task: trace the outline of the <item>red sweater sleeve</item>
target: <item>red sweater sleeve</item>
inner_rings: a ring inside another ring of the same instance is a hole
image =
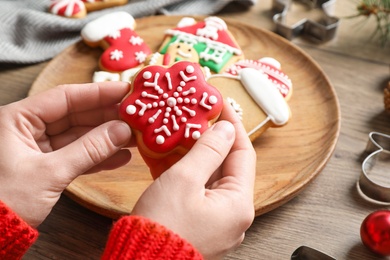
[[[25,222],[10,209],[2,202],[0,200],[0,259],[21,259],[30,246],[34,243],[38,236],[38,231],[30,226]]]
[[[125,216],[118,220],[115,224],[112,229],[103,255],[102,260],[127,259],[140,259],[149,260],[160,259],[203,259],[200,253],[189,243],[165,227],[146,218],[138,216]]]

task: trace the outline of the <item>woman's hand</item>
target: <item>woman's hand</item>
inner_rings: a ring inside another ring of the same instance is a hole
[[[245,232],[252,223],[254,216],[253,193],[255,174],[256,154],[244,128],[237,116],[230,106],[225,104],[221,119],[203,134],[193,147],[183,158],[154,181],[143,194],[135,206],[132,214],[144,216],[165,226],[187,240],[201,252],[205,258],[215,259],[223,256],[230,250],[240,245],[244,237]]]
[[[98,171],[117,168],[127,163],[131,157],[129,150],[122,148],[130,142],[131,132],[129,126],[118,119],[117,105],[129,90],[128,84],[120,82],[105,83],[74,85],[66,85],[57,87],[15,103],[0,107],[0,199],[28,223],[36,228],[47,216],[65,188],[79,175]]]

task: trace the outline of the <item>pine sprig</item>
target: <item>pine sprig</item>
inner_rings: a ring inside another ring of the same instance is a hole
[[[373,36],[379,36],[379,39],[382,46],[385,46],[390,40],[390,0],[361,0],[357,7],[357,14],[350,17],[350,18],[357,17],[374,17],[376,21],[377,25]]]

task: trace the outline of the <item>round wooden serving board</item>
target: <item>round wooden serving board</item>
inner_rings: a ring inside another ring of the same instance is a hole
[[[291,79],[293,83],[293,93],[289,103],[293,117],[286,126],[279,128],[270,128],[259,138],[253,144],[258,155],[254,199],[254,204],[257,216],[276,208],[291,199],[310,183],[323,168],[334,150],[340,130],[340,115],[338,101],[334,90],[326,76],[317,64],[311,58],[285,39],[273,33],[235,21],[225,19],[229,29],[235,37],[248,59],[258,59],[266,56],[276,58],[282,65],[282,69]],[[116,218],[129,213],[142,193],[152,181],[149,171],[136,149],[132,149],[133,157],[129,164],[119,169],[78,177],[66,190],[67,195],[82,205],[98,213],[109,217]],[[98,48],[94,49],[87,46],[82,41],[69,47],[51,61],[38,77],[31,88],[29,96],[60,84],[81,83],[91,82],[94,71],[98,70],[97,64],[102,50]],[[138,19],[136,31],[154,51],[158,49],[163,40],[165,30],[176,26],[181,17],[163,16],[155,16]]]

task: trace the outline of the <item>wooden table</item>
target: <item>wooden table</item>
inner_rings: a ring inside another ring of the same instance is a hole
[[[282,206],[256,218],[253,224],[246,234],[246,238],[241,247],[228,255],[225,259],[289,259],[293,251],[301,245],[313,247],[338,259],[379,259],[371,253],[361,244],[359,232],[361,222],[369,213],[385,207],[371,204],[362,199],[357,192],[356,186],[361,170],[361,156],[366,146],[369,132],[374,131],[390,134],[390,116],[384,112],[383,99],[383,90],[390,78],[390,47],[382,48],[375,41],[371,41],[369,36],[375,26],[375,22],[369,19],[362,28],[360,20],[342,19],[336,37],[331,41],[320,44],[315,44],[301,37],[295,38],[292,42],[312,57],[322,68],[330,79],[336,91],[340,103],[342,119],[340,136],[334,153],[323,170],[304,191]],[[40,236],[38,240],[26,254],[25,259],[98,259],[104,248],[107,236],[112,224],[112,220],[85,209],[63,195],[48,218],[39,228]],[[24,66],[8,64],[0,64],[0,106],[26,97],[32,83],[48,62],[44,62],[39,64]],[[272,0],[260,0],[257,5],[247,10],[234,3],[217,15],[234,19],[273,31],[276,27],[272,21]],[[339,0],[335,7],[335,16],[344,17],[354,12],[355,1]]]

